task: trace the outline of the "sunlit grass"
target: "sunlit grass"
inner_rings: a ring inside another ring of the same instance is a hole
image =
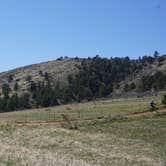
[[[56,166],[54,165],[69,166],[108,166],[112,165],[121,166],[129,165],[148,166],[164,166],[166,161],[166,127],[165,114],[154,114],[153,116],[145,118],[141,118],[118,120],[111,122],[99,121],[82,123],[77,130],[69,130],[61,128],[57,128],[53,125],[43,126],[22,126],[22,127],[10,125],[0,125],[0,165],[16,165],[20,166],[25,165],[30,166],[37,165]]]
[[[21,165],[32,166],[34,165],[39,166],[53,166],[57,165],[66,166],[108,166],[112,165],[121,166],[129,165],[148,166],[165,166],[166,160],[166,122],[165,120],[166,116],[165,112],[156,113],[146,117],[137,117],[125,119],[115,119],[110,122],[104,120],[87,122],[80,122],[77,130],[70,130],[61,128],[57,128],[55,124],[47,125],[23,125],[19,126],[12,123],[6,125],[1,122],[11,122],[18,121],[37,122],[42,121],[61,120],[62,118],[61,114],[69,115],[72,118],[81,118],[79,119],[94,118],[104,115],[105,116],[109,115],[113,116],[131,114],[138,112],[149,111],[149,104],[152,99],[153,98],[157,104],[158,107],[161,107],[161,99],[160,95],[155,97],[131,98],[127,99],[101,100],[94,102],[75,104],[71,104],[54,107],[6,113],[0,114],[1,125],[0,126],[0,165],[4,166],[8,165],[15,166],[13,165],[23,166]]]
[[[113,99],[101,100],[93,102],[82,103],[78,104],[76,103],[59,106],[47,108],[38,109],[34,109],[23,111],[18,111],[6,113],[2,113],[0,114],[0,118],[1,122],[5,121],[6,122],[19,122],[17,121],[24,122],[39,122],[55,121],[62,120],[62,116],[60,115],[64,114],[68,115],[71,119],[87,119],[100,117],[105,116],[109,116],[124,115],[133,113],[138,112],[148,111],[149,109],[149,104],[152,99],[153,98],[159,107],[161,106],[161,96],[156,96],[154,97],[134,98],[122,99]]]

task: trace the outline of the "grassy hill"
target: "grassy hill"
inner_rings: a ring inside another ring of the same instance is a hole
[[[74,101],[79,102],[85,100],[92,100],[103,97],[120,95],[118,94],[124,95],[129,92],[135,92],[135,93],[151,91],[158,91],[165,90],[166,80],[166,57],[165,55],[158,57],[145,56],[136,60],[132,60],[127,57],[121,58],[101,58],[98,55],[92,58],[58,58],[57,60],[23,67],[13,70],[1,73],[0,74],[0,110],[4,112],[9,111],[28,108],[33,108],[53,106],[56,105],[70,103]]]
[[[74,74],[78,72],[81,65],[82,59],[78,58],[74,58],[60,59],[52,61],[35,64],[19,68],[5,72],[0,73],[0,92],[2,88],[2,84],[7,83],[9,83],[11,88],[12,90],[14,87],[14,83],[17,81],[20,87],[20,92],[22,91],[26,91],[28,87],[29,83],[27,81],[27,76],[31,76],[32,80],[36,82],[38,81],[42,81],[43,79],[40,72],[41,70],[43,74],[46,72],[50,74],[51,78],[54,83],[58,81],[63,84],[67,84],[67,76],[71,74]],[[163,55],[157,59],[152,63],[151,64],[146,62],[142,65],[141,69],[138,69],[131,74],[123,80],[120,84],[124,85],[125,82],[134,82],[137,84],[143,76],[147,75],[151,75],[155,73],[156,71],[160,71],[165,72],[166,70],[166,55]],[[9,82],[9,78],[12,74],[13,80]]]
[[[57,82],[57,81],[61,83],[62,84],[66,84],[67,80],[67,76],[70,74],[74,74],[78,72],[78,65],[79,67],[81,63],[81,59],[77,59],[77,60],[71,58],[69,59],[62,59],[46,62],[38,64],[31,65],[19,68],[12,70],[6,72],[0,73],[0,90],[2,93],[2,85],[5,83],[9,83],[11,89],[13,90],[14,88],[15,83],[17,82],[20,88],[19,89],[19,93],[23,93],[26,92],[29,86],[30,82],[27,81],[28,76],[30,76],[32,81],[36,82],[39,81],[43,81],[44,78],[43,77],[46,72],[49,73],[50,76],[53,83]],[[11,76],[14,78],[10,81],[9,82],[9,77]]]

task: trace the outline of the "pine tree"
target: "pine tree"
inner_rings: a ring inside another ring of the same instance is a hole
[[[163,98],[162,102],[166,107],[166,95],[164,95]]]
[[[6,83],[2,85],[2,92],[5,98],[9,98],[9,93],[11,90],[9,84]]]
[[[13,81],[13,75],[11,75],[13,74],[9,75],[8,81],[9,83]]]
[[[17,91],[19,88],[19,86],[17,82],[16,82],[14,86],[14,91]]]

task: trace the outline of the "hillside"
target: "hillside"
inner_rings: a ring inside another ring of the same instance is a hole
[[[166,81],[166,55],[155,57],[147,56],[134,60],[129,59],[128,57],[120,58],[101,58],[98,55],[92,58],[59,58],[53,61],[18,68],[7,72],[0,73],[0,91],[1,95],[0,100],[0,111],[9,111],[28,108],[45,107],[74,102],[79,102],[83,100],[93,100],[96,98],[105,97],[119,94],[123,95],[129,92],[134,92],[136,93],[150,91],[160,91],[165,89]]]
[[[20,88],[19,89],[19,93],[21,93],[26,92],[29,86],[31,80],[32,81],[36,82],[41,81],[43,81],[44,77],[43,79],[45,73],[48,73],[51,78],[51,81],[54,83],[58,82],[61,84],[66,84],[67,80],[67,76],[70,74],[74,74],[78,72],[78,65],[79,67],[81,63],[81,59],[77,59],[77,60],[70,58],[72,59],[62,59],[46,62],[38,64],[29,65],[29,66],[22,67],[12,70],[6,72],[0,73],[0,92],[2,92],[2,85],[7,82],[12,90],[14,88],[14,84],[17,82]],[[9,77],[12,76],[12,80],[10,81],[9,82]],[[31,78],[28,82],[27,80],[30,75]]]
[[[143,76],[152,75],[156,73],[158,71],[160,71],[164,73],[166,70],[166,55],[163,55],[161,56],[156,59],[155,60],[153,63],[149,63],[145,62],[142,66],[142,69],[138,70],[137,70],[134,72],[128,77],[123,81],[121,82],[133,82],[133,81],[137,84],[138,84]]]
[[[54,83],[59,82],[63,84],[67,84],[67,76],[70,75],[78,73],[79,69],[81,66],[82,59],[78,58],[71,58],[67,59],[62,59],[51,61],[30,65],[24,67],[16,68],[16,69],[5,72],[0,73],[0,92],[4,83],[9,83],[9,84],[12,90],[15,82],[18,82],[20,89],[21,92],[27,90],[29,84],[27,80],[27,76],[31,76],[31,79],[35,82],[39,81],[43,81],[43,77],[41,75],[40,71],[42,71],[42,74],[47,73],[50,75],[51,79]],[[155,60],[156,61],[151,64],[147,63],[145,64],[141,64],[142,68],[136,70],[126,78],[120,83],[123,87],[124,83],[134,82],[138,84],[143,76],[156,74],[155,73],[156,71],[160,71],[165,72],[166,70],[166,54]],[[12,74],[13,79],[10,83],[9,78]]]

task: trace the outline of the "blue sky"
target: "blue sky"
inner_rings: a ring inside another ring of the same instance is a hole
[[[166,53],[166,11],[166,0],[5,0],[0,2],[0,71],[8,70],[17,67],[26,65],[55,59],[61,56],[67,56],[72,57],[76,56],[83,57],[94,56],[98,54],[105,57],[126,56],[133,58],[140,56],[153,54],[154,50],[158,50],[161,54]]]

